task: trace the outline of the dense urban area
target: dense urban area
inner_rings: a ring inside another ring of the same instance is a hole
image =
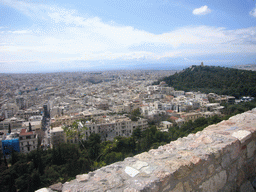
[[[64,182],[74,178],[76,174],[84,173],[125,158],[159,146],[186,135],[191,132],[196,132],[211,124],[219,122],[229,116],[255,107],[255,102],[252,95],[220,95],[215,92],[207,93],[196,91],[190,91],[178,90],[170,84],[171,80],[163,77],[180,74],[175,71],[106,71],[100,72],[21,74],[0,74],[0,149],[1,153],[0,172],[0,188],[6,191],[33,191],[44,186],[48,186],[57,182]],[[200,68],[204,67],[202,62]]]

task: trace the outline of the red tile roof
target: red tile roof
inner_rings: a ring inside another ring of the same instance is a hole
[[[22,129],[20,133],[20,136],[33,135],[33,131],[29,132],[28,133],[26,129]]]
[[[169,118],[172,120],[176,120],[180,118],[173,116],[172,116]]]

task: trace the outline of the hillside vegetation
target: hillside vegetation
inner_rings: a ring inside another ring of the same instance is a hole
[[[165,81],[168,85],[174,87],[175,89],[187,91],[200,91],[205,93],[209,93],[211,92],[216,93],[220,95],[232,95],[238,98],[241,96],[251,96],[256,97],[256,71],[249,71],[229,68],[209,66],[193,66],[186,69],[181,72],[168,77],[163,78],[161,80]]]

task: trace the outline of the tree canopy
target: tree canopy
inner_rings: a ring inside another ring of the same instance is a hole
[[[157,82],[164,81],[170,86],[174,87],[175,89],[187,91],[200,91],[206,93],[216,93],[220,95],[230,95],[234,96],[238,98],[242,96],[249,96],[256,97],[256,71],[252,71],[242,70],[230,68],[210,66],[193,66],[186,69],[179,73],[164,78]]]

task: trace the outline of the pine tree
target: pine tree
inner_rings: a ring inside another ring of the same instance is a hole
[[[9,122],[9,127],[8,132],[10,135],[11,131],[11,124]]]
[[[31,123],[29,121],[29,132],[33,131],[32,130]]]

